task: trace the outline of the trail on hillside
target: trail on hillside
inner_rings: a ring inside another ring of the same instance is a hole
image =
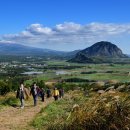
[[[29,129],[33,130],[33,127],[32,129],[30,125],[29,127],[29,124],[34,118],[37,114],[38,113],[40,112],[41,108],[43,108],[52,102],[53,100],[51,97],[50,99],[46,99],[45,102],[38,101],[38,105],[34,107],[33,105],[33,101],[32,100],[31,105],[29,101],[26,102],[25,100],[25,107],[26,108],[22,109],[18,107],[14,108],[16,107],[7,107],[0,111],[0,130],[31,130]]]

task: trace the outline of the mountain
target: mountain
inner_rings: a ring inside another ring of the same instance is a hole
[[[130,54],[127,54],[128,57],[130,57]]]
[[[26,56],[31,55],[32,55],[36,56],[34,55],[47,56],[60,56],[65,54],[66,56],[66,52],[52,50],[46,49],[37,48],[33,47],[30,47],[18,44],[1,43],[0,44],[0,55],[28,55]]]
[[[128,57],[124,54],[123,53],[121,49],[120,49],[115,45],[110,42],[104,41],[100,41],[102,42],[98,42],[91,46],[85,49],[78,52],[75,57],[70,60],[72,62],[90,63],[97,62],[97,61],[100,62],[104,61],[104,59],[117,58],[124,58]]]
[[[81,50],[69,51],[71,52],[59,51],[47,49],[44,49],[32,47],[27,46],[19,44],[11,43],[12,44],[8,43],[0,43],[0,55],[4,55],[17,56],[44,56],[46,58],[62,59],[63,59],[67,60],[72,58]]]

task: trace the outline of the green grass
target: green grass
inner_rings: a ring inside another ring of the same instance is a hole
[[[118,80],[120,82],[130,82],[130,76],[128,76],[128,72],[130,71],[130,65],[128,64],[96,64],[86,64],[70,63],[63,61],[49,61],[46,63],[50,65],[54,65],[58,66],[61,65],[65,66],[69,64],[71,66],[76,66],[78,67],[77,68],[72,69],[68,70],[64,70],[66,71],[67,71],[72,74],[66,74],[57,76],[55,73],[56,70],[53,70],[49,69],[42,75],[37,76],[30,80],[27,80],[26,83],[29,84],[33,83],[33,81],[39,81],[41,80],[46,81],[56,79],[60,79],[77,78],[81,78],[91,80],[98,80],[102,81],[113,80]],[[94,71],[97,73],[89,74],[81,74],[81,72],[91,72]],[[112,71],[112,73],[106,73],[110,71]],[[77,66],[81,66],[83,67],[79,67]],[[65,69],[61,69],[63,70]]]
[[[65,75],[62,76],[63,79],[70,78],[80,78],[92,80],[104,80],[102,81],[111,80],[117,80],[121,82],[129,82],[130,80],[130,76],[128,76],[128,72],[130,71],[130,65],[126,64],[126,65],[115,64],[112,66],[108,64],[89,64],[91,65],[86,65],[86,67],[81,68],[74,70],[72,70],[72,74],[72,75],[67,76]],[[81,72],[89,72],[91,71],[95,71],[98,73],[90,74],[81,74]],[[113,71],[113,73],[107,73],[107,71]],[[74,72],[75,70],[75,73],[73,73]]]
[[[58,101],[54,102],[50,104],[46,107],[41,109],[40,113],[35,117],[31,124],[32,126],[33,124],[33,127],[38,129],[39,130],[46,129],[52,125],[54,125],[58,123],[58,124],[62,124],[70,115],[72,110],[73,105],[76,104],[83,104],[84,101],[88,99],[84,97],[83,97],[81,92],[75,93],[76,92],[72,92],[68,94],[72,96],[66,96],[65,98]]]
[[[19,102],[18,98],[17,100],[14,94],[10,93],[4,96],[0,97],[0,109],[1,109],[6,106],[17,106]]]

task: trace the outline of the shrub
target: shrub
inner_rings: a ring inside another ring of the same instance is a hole
[[[45,87],[45,83],[42,79],[41,81],[37,82],[37,85],[41,88],[45,88],[46,86]]]
[[[94,74],[98,72],[96,71],[91,71],[87,72],[81,72],[81,74]]]
[[[0,95],[4,95],[9,92],[11,91],[11,86],[10,86],[4,81],[0,81]]]
[[[91,80],[78,78],[67,78],[69,79],[65,79],[62,81],[69,82],[94,82],[96,80]]]
[[[18,101],[19,101],[15,96],[14,94],[10,93],[9,93],[6,95],[1,99],[0,100],[0,105],[5,106],[7,105],[12,106],[17,106],[18,105]]]
[[[59,88],[63,88],[66,92],[70,90],[75,90],[77,86],[76,84],[72,84],[62,83],[58,83],[55,85],[59,90]]]

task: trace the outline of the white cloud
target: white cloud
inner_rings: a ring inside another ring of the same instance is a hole
[[[75,33],[81,29],[81,25],[79,24],[78,24],[71,22],[64,22],[66,23],[56,25],[55,30],[59,32],[67,33],[68,32],[69,33],[74,32]]]
[[[39,34],[43,35],[41,34],[47,34],[48,35],[53,33],[51,28],[47,27],[44,27],[40,24],[33,24],[31,25],[25,30],[35,35],[41,35]]]
[[[64,47],[63,45],[69,45],[69,46],[73,45],[74,47],[77,45],[82,45],[86,46],[91,43],[92,44],[95,42],[102,40],[107,40],[111,39],[111,41],[114,37],[118,38],[117,37],[128,35],[130,34],[130,24],[123,24],[103,23],[92,23],[84,25],[78,24],[71,22],[66,22],[62,24],[57,24],[57,25],[51,28],[49,27],[45,27],[41,24],[32,24],[23,31],[17,34],[7,34],[2,36],[1,41],[8,41],[13,43],[26,44],[45,48],[51,46],[50,48],[52,48],[57,49],[54,47],[58,46]]]

